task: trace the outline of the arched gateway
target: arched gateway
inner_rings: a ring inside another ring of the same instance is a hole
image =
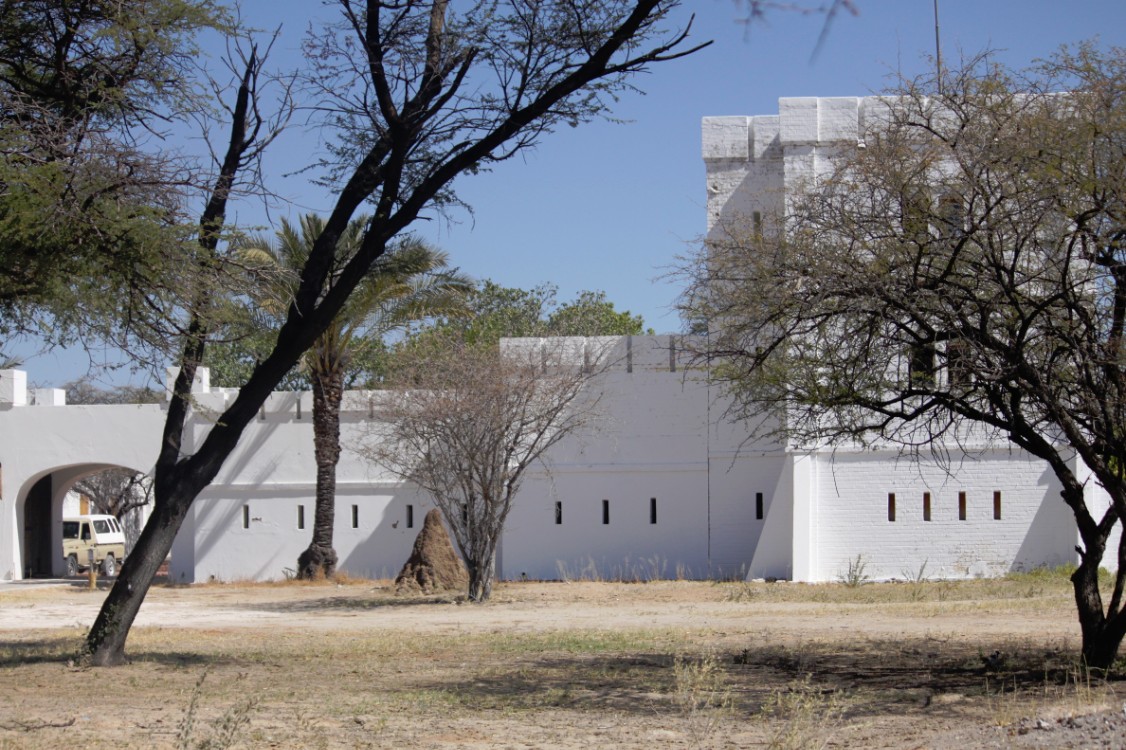
[[[0,372],[0,546],[0,579],[13,580],[32,575],[60,575],[63,571],[61,544],[62,499],[76,481],[106,468],[121,467],[147,472],[155,462],[165,411],[162,404],[64,406],[65,400],[62,389],[27,389],[25,372],[5,369]]]

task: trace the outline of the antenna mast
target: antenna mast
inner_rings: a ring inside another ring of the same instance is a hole
[[[936,62],[937,76],[937,86],[939,95],[943,93],[943,76],[939,28],[938,0],[933,0],[934,11],[935,29]]]

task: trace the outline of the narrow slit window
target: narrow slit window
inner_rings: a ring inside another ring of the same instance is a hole
[[[764,517],[764,494],[758,491],[755,496],[755,516],[756,520],[762,520]]]
[[[657,524],[657,499],[653,496],[650,500],[650,524]]]
[[[923,521],[931,521],[931,492],[923,492]]]
[[[351,505],[351,520],[353,529],[359,529],[359,505]]]
[[[1002,495],[1001,491],[994,491],[993,496],[993,516],[994,520],[1002,520]]]
[[[936,349],[932,343],[919,343],[911,346],[909,353],[909,384],[914,387],[927,389],[935,385],[935,361]]]
[[[305,529],[305,505],[297,505],[297,529]]]
[[[895,522],[896,518],[896,500],[895,493],[888,493],[888,522]]]
[[[413,528],[414,524],[414,510],[412,504],[406,504],[406,528]]]
[[[967,519],[967,496],[966,492],[962,491],[958,495],[958,516],[959,520],[964,521]]]
[[[461,506],[462,523],[468,527],[469,521],[469,509],[467,503],[463,503]]]
[[[554,504],[554,522],[557,526],[562,524],[562,514],[563,514],[561,501],[556,501]]]
[[[610,501],[607,499],[602,499],[602,525],[608,525],[610,521]]]
[[[250,513],[248,504],[242,507],[242,526],[244,529],[248,529],[250,524]]]

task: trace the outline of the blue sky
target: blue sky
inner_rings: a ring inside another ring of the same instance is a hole
[[[455,224],[430,221],[419,231],[446,250],[462,271],[510,286],[530,287],[546,281],[557,285],[564,300],[585,289],[604,290],[617,307],[644,316],[647,325],[662,333],[680,329],[674,307],[677,285],[662,278],[678,256],[688,251],[704,230],[704,169],[700,154],[700,119],[705,116],[773,114],[780,96],[859,96],[884,90],[898,72],[912,77],[929,67],[935,44],[933,0],[855,0],[860,14],[838,16],[817,56],[811,59],[824,20],[820,16],[773,10],[764,22],[748,26],[738,22],[743,10],[736,0],[685,0],[677,18],[683,24],[694,12],[693,41],[715,40],[712,46],[687,59],[661,64],[636,82],[646,95],[624,95],[614,115],[625,123],[596,122],[548,135],[534,152],[457,183],[458,194],[474,208],[474,215],[454,214]],[[1113,0],[939,0],[942,53],[946,61],[992,48],[1006,64],[1021,67],[1063,45],[1097,37],[1103,46],[1126,45],[1126,1]],[[317,133],[294,128],[287,136],[275,160],[266,164],[273,188],[287,199],[270,217],[329,210],[332,198],[300,177],[282,175],[319,146]],[[244,18],[263,29],[283,24],[276,60],[300,60],[299,44],[310,20],[327,12],[315,0],[242,0]],[[53,352],[29,358],[24,365],[33,384],[58,386],[87,372],[86,357]],[[259,204],[240,206],[236,218],[256,223],[266,221]]]

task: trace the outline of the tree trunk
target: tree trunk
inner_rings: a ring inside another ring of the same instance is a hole
[[[177,533],[198,490],[185,487],[168,498],[158,498],[153,511],[132,554],[126,558],[115,583],[104,601],[98,616],[86,637],[86,648],[93,666],[117,666],[125,663],[125,645],[128,634],[148,590],[159,568],[167,558]]]
[[[1091,555],[1089,548],[1081,564],[1071,577],[1073,584],[1082,636],[1081,653],[1085,669],[1104,673],[1112,667],[1126,632],[1126,620],[1121,613],[1111,613],[1109,619],[1104,612],[1098,577],[1098,565],[1101,555]]]
[[[1099,586],[1099,568],[1103,558],[1110,533],[1119,522],[1109,523],[1105,517],[1101,523],[1092,518],[1085,503],[1084,488],[1072,474],[1057,468],[1055,473],[1065,487],[1060,494],[1073,511],[1083,548],[1077,548],[1080,554],[1080,564],[1071,576],[1082,638],[1081,653],[1084,669],[1105,674],[1113,664],[1126,632],[1126,614],[1123,610],[1118,594],[1112,596],[1109,605],[1105,605]]]
[[[482,603],[488,600],[491,596],[495,575],[495,551],[487,555],[486,560],[466,560],[469,577],[468,600],[475,602]]]
[[[315,579],[331,577],[335,573],[338,559],[333,544],[336,474],[336,468],[340,454],[340,411],[343,392],[343,368],[334,367],[327,373],[313,373],[313,419],[315,456],[317,467],[315,514],[311,544],[297,559],[297,576],[302,579]]]

